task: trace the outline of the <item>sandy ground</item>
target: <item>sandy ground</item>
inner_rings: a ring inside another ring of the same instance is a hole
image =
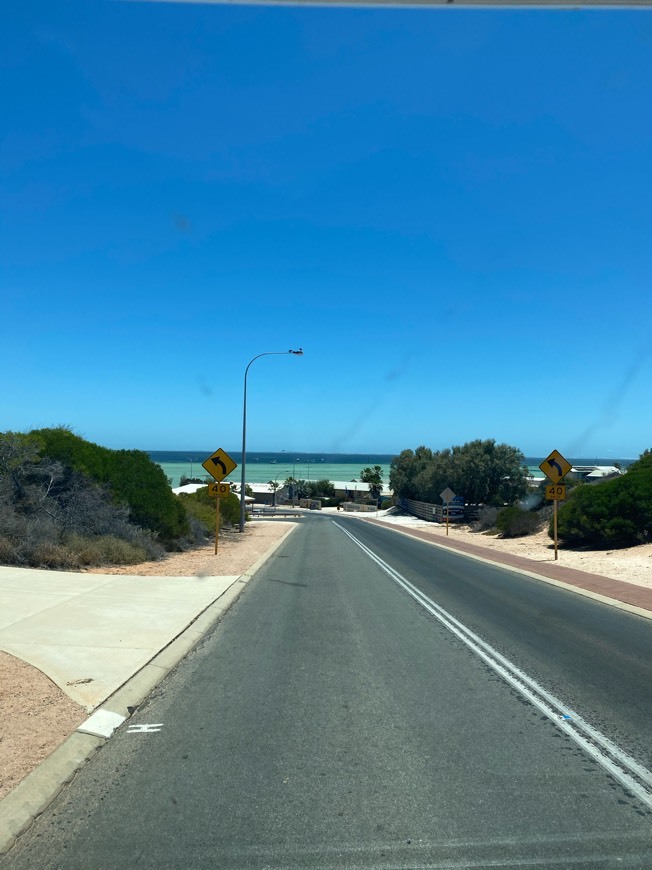
[[[89,715],[84,708],[74,702],[40,670],[0,650],[0,799],[10,791],[48,755],[62,743]],[[244,536],[236,532],[221,531],[216,557],[213,544],[191,552],[169,555],[165,560],[121,567],[92,569],[92,573],[107,574],[127,574],[151,576],[189,576],[240,575],[254,565],[288,529],[291,524],[274,520],[249,523]]]
[[[0,799],[65,739],[88,716],[83,709],[72,701],[39,670],[7,654],[0,651]],[[244,537],[235,532],[221,532],[217,558],[212,545],[190,552],[170,555],[163,561],[111,568],[91,569],[93,573],[156,576],[186,576],[235,575],[245,573],[287,530],[290,523],[266,520],[249,523]],[[559,564],[652,588],[652,543],[629,549],[609,551],[559,551]],[[545,531],[525,538],[505,539],[472,531],[468,528],[450,525],[449,535],[452,540],[463,540],[494,550],[510,552],[540,562],[554,561],[552,543]],[[446,535],[446,527],[391,512],[379,512],[377,518],[399,526],[410,526],[426,530],[435,538]]]

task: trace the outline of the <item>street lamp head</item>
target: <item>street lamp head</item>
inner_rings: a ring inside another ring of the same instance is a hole
[[[288,350],[288,353],[296,355],[303,355],[304,352],[303,352],[302,348],[297,349],[299,350],[294,350],[292,349]]]

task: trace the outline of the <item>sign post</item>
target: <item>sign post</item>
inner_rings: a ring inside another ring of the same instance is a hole
[[[209,495],[216,497],[216,521],[215,544],[215,554],[217,554],[218,546],[220,501],[220,497],[228,496],[230,492],[230,485],[222,483],[222,480],[237,467],[237,464],[221,447],[202,463],[205,470],[213,477],[216,482],[208,484],[208,489]]]
[[[552,481],[552,485],[546,486],[546,500],[553,500],[553,523],[554,545],[554,559],[558,561],[558,501],[565,499],[566,493],[566,489],[565,485],[561,485],[561,481],[572,468],[571,464],[556,450],[555,449],[539,466],[540,470]]]
[[[446,507],[446,534],[448,537],[449,531],[449,515],[450,505],[451,501],[455,498],[455,493],[448,487],[439,494]]]
[[[215,482],[217,483],[208,483],[208,491],[209,495],[216,498],[216,519],[215,542],[215,554],[217,554],[218,546],[219,527],[220,507],[220,498],[228,496],[230,492],[230,485],[228,484]]]

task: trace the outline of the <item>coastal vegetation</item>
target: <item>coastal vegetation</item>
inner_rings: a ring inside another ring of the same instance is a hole
[[[35,430],[29,433],[0,432],[0,563],[72,570],[91,565],[130,564],[162,557],[166,551],[184,549],[204,541],[215,527],[215,503],[204,492],[180,498],[173,493],[162,469],[142,451],[108,449],[81,438],[65,426]],[[237,496],[222,499],[220,514],[223,523],[236,522],[239,509]]]
[[[519,449],[505,444],[498,444],[492,439],[478,440],[435,452],[424,446],[402,451],[391,463],[390,474],[390,487],[396,496],[437,504],[441,503],[440,493],[447,488],[464,498],[467,504],[504,506],[513,504],[528,492],[528,470],[524,463],[525,457]]]
[[[383,480],[382,469],[380,465],[375,465],[375,466],[362,469],[360,475],[360,481],[368,484],[370,488],[369,492],[371,499],[377,500],[381,495]]]
[[[558,515],[558,534],[561,541],[569,546],[599,548],[615,548],[632,546],[652,541],[652,451],[646,450],[637,461],[631,464],[623,476],[598,484],[581,484],[575,487],[569,500],[561,505]]]
[[[216,519],[216,509],[215,498],[209,495],[207,486],[193,493],[180,493],[177,497],[189,516],[195,519],[207,530],[214,530]],[[239,497],[234,492],[230,492],[228,496],[220,498],[220,525],[235,525],[239,522],[240,502]]]

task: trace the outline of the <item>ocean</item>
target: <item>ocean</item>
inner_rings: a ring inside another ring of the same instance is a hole
[[[247,451],[246,477],[248,483],[266,483],[272,479],[282,483],[289,477],[306,480],[352,481],[359,478],[361,470],[368,466],[381,465],[384,483],[388,483],[391,462],[395,454],[360,454],[300,453]],[[204,479],[207,475],[201,464],[215,451],[205,450],[201,451],[148,451],[150,458],[162,467],[173,487],[178,486],[182,476]],[[634,460],[628,459],[567,457],[573,465],[612,465],[618,461],[624,468]],[[525,462],[533,477],[544,479],[538,465],[546,458],[542,457],[526,457]],[[237,469],[225,479],[229,482],[239,482],[241,474],[241,452],[226,450],[238,465]]]
[[[300,480],[310,480],[351,481],[359,478],[361,470],[368,466],[381,465],[384,481],[388,483],[390,466],[394,454],[352,454],[261,452],[247,450],[246,477],[248,483],[266,483],[272,479],[282,483],[290,477]],[[201,464],[215,451],[149,451],[150,458],[162,467],[172,486],[178,486],[181,476],[203,478],[208,476]],[[224,480],[239,484],[241,477],[241,452],[225,449],[239,467]]]

